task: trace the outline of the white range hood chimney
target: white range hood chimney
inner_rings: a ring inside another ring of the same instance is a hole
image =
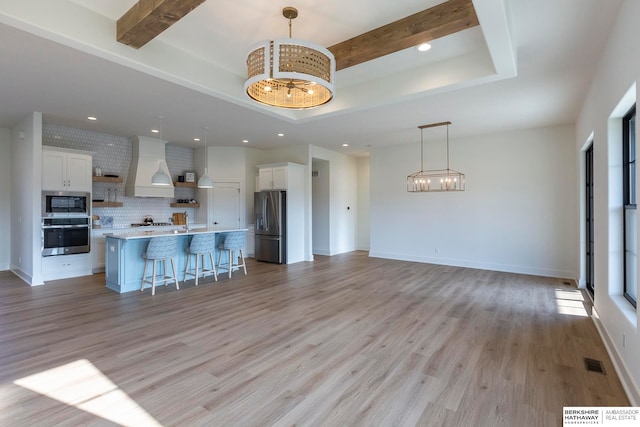
[[[173,184],[166,186],[162,186],[152,185],[151,181],[153,176],[158,170],[161,164],[163,170],[168,174],[168,169],[165,158],[165,145],[168,141],[141,136],[136,136],[131,138],[132,144],[132,156],[130,168],[125,188],[125,195],[132,197],[151,197],[174,198],[174,189]]]

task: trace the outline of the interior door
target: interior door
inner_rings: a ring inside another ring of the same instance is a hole
[[[211,211],[211,226],[240,228],[240,184],[236,182],[228,183],[213,183],[210,211]]]

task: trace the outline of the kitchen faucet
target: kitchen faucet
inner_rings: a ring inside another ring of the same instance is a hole
[[[185,224],[185,230],[189,231],[189,217],[187,211],[184,212]]]

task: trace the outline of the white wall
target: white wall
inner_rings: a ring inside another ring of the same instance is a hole
[[[577,122],[574,155],[583,166],[583,148],[592,135],[594,147],[595,247],[595,276],[594,319],[603,338],[631,401],[632,405],[640,406],[640,336],[637,325],[638,313],[622,296],[622,249],[621,168],[621,147],[619,127],[622,110],[626,110],[638,98],[637,85],[630,95],[632,99],[622,101],[631,87],[640,80],[640,58],[637,54],[637,42],[640,38],[640,28],[637,23],[640,12],[640,3],[636,0],[625,0],[622,5],[587,95]],[[584,168],[579,172],[580,182],[576,189],[583,194],[584,180]],[[583,224],[584,208],[583,201],[580,219]],[[636,127],[636,142],[639,135]],[[581,253],[585,249],[582,242]]]
[[[567,278],[577,278],[577,229],[575,219],[577,215],[576,168],[573,150],[574,132],[572,125],[485,135],[462,139],[450,139],[451,167],[466,174],[466,191],[446,193],[407,193],[406,177],[419,169],[419,144],[372,149],[370,159],[371,189],[371,256]]]
[[[42,129],[42,113],[33,113],[13,127],[11,133],[11,162],[12,166],[11,177],[11,270],[31,285],[42,285],[41,262],[40,250],[41,246],[40,228],[41,210]]]
[[[369,157],[359,157],[357,161],[358,214],[357,221],[357,249],[369,251],[370,247],[370,174]]]
[[[12,170],[11,165],[11,133],[9,129],[0,128],[0,217],[5,220],[0,222],[0,270],[9,270],[10,262],[11,234],[11,223],[6,219],[11,218],[11,174]]]

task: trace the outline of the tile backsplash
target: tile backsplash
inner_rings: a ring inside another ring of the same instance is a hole
[[[113,174],[123,177],[124,182],[120,184],[94,183],[92,198],[97,199],[107,199],[107,194],[111,193],[112,201],[115,193],[118,201],[123,203],[123,208],[93,208],[93,215],[113,217],[113,223],[115,228],[128,226],[132,223],[140,223],[146,215],[151,215],[156,222],[168,222],[174,212],[187,212],[191,218],[195,218],[195,208],[172,208],[168,205],[176,199],[189,199],[196,198],[196,190],[191,188],[175,188],[175,199],[157,198],[146,198],[124,197],[125,183],[128,175],[132,152],[132,144],[128,138],[45,123],[43,127],[43,145],[64,148],[88,151],[93,153],[93,171],[97,167],[101,168],[102,174]],[[172,145],[168,143],[165,147],[166,162],[173,180],[177,181],[178,175],[183,175],[185,171],[194,171],[194,151],[190,148]]]

